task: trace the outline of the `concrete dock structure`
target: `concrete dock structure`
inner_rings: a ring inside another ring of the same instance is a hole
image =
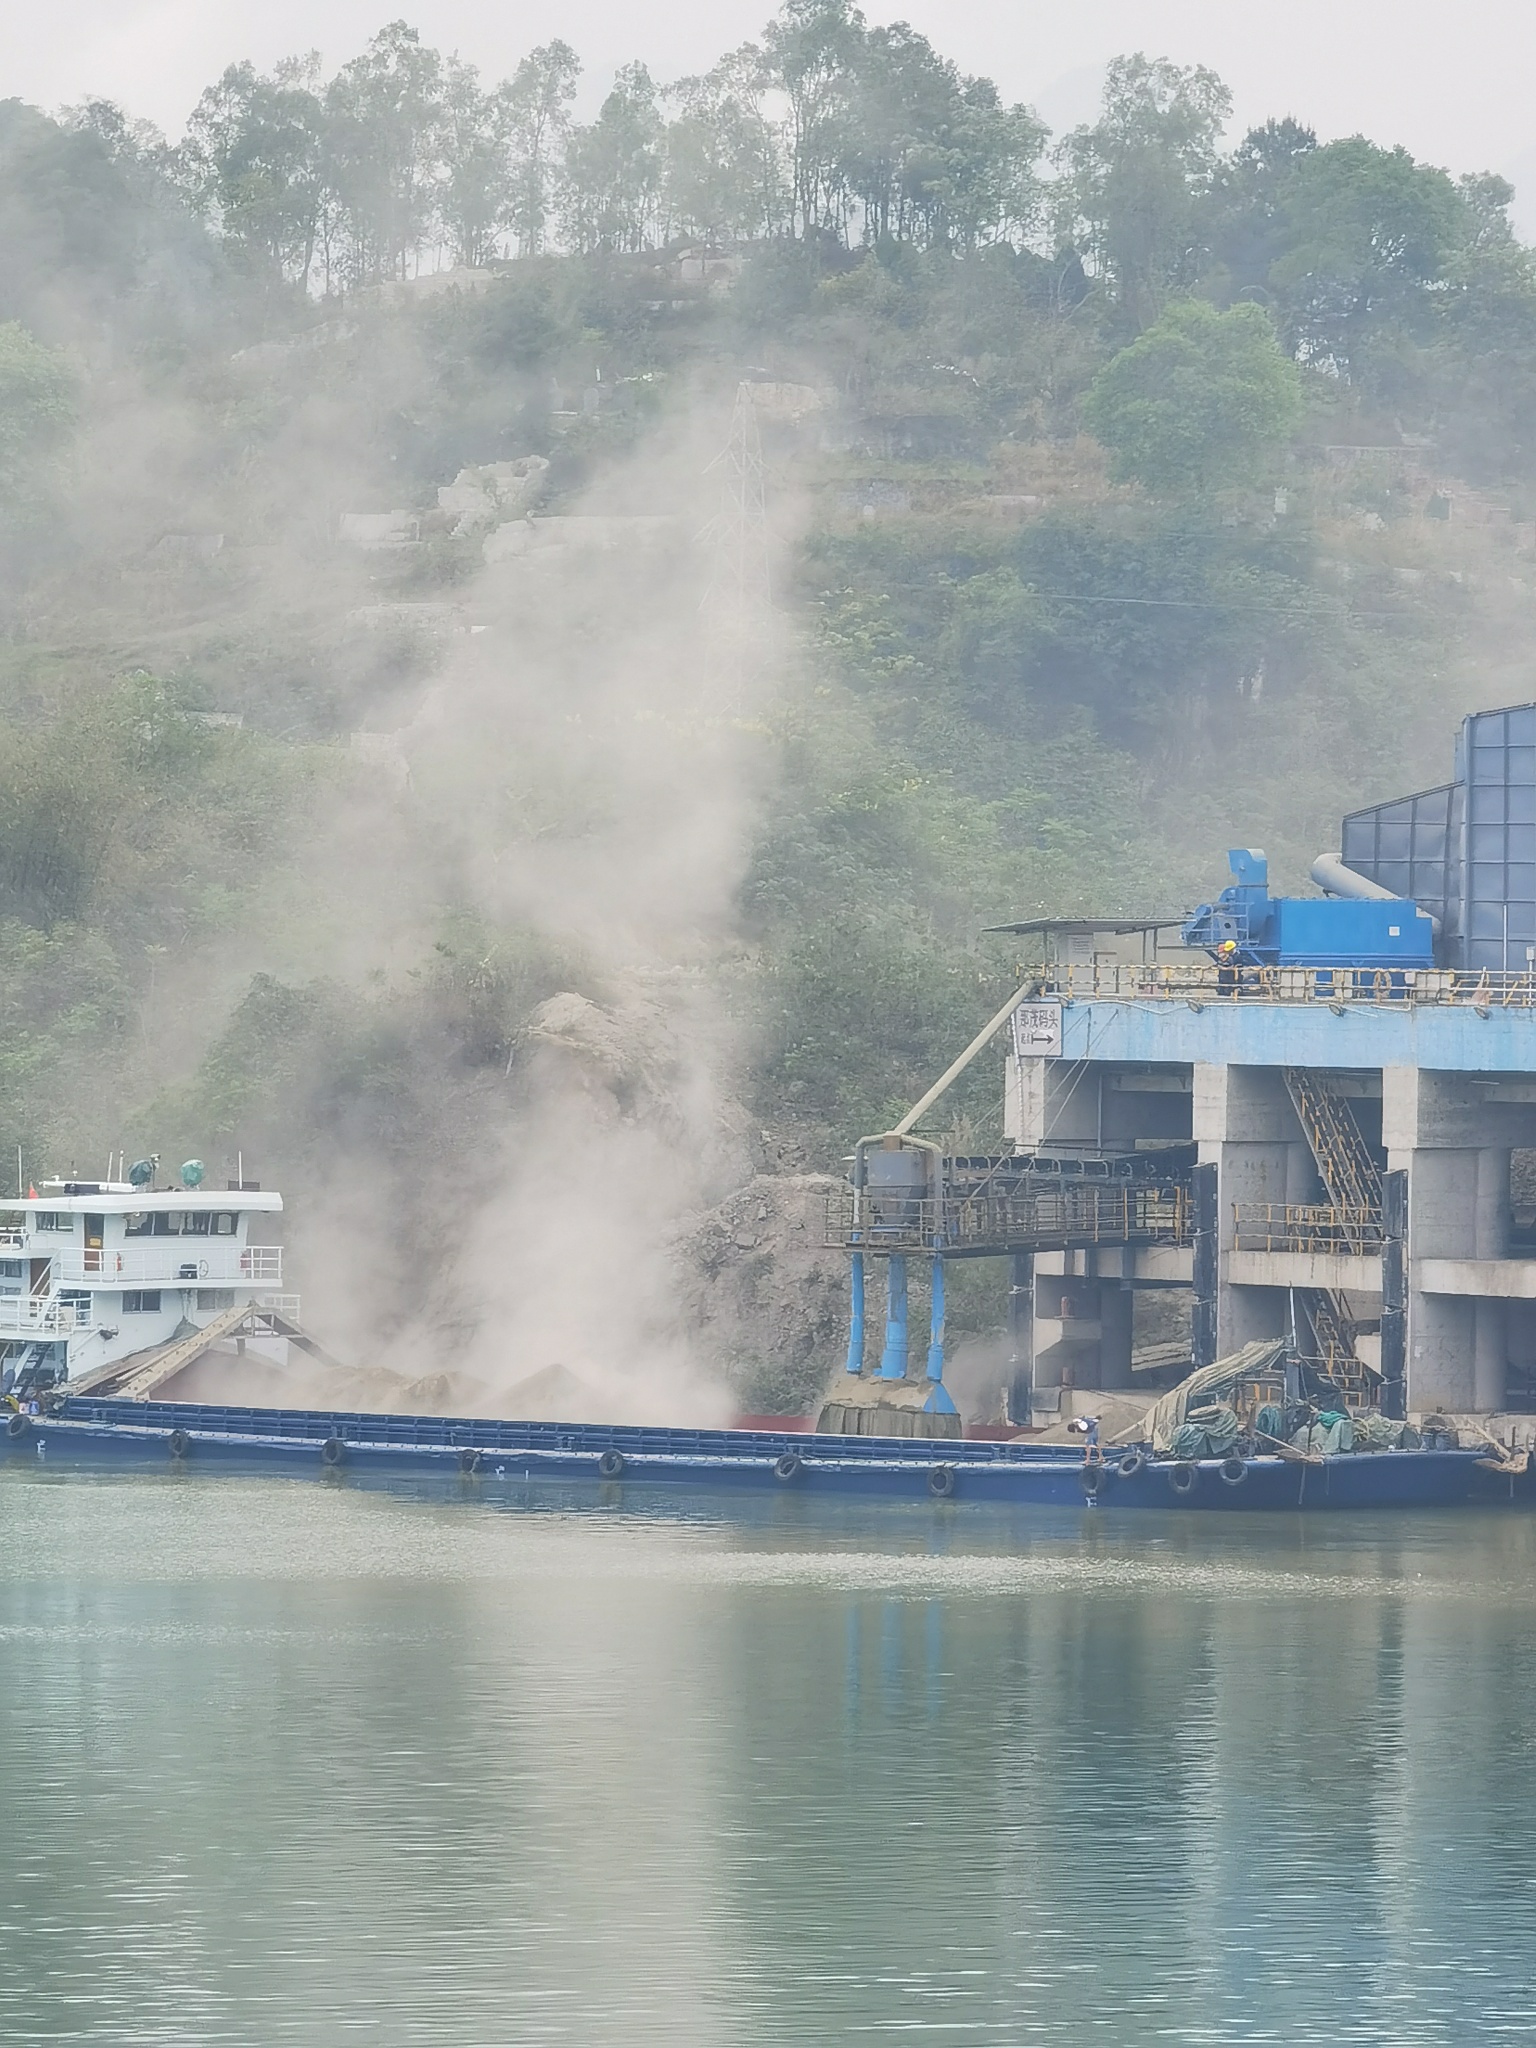
[[[1007,1060],[1006,1137],[1019,1152],[1103,1155],[1188,1144],[1216,1185],[1212,1356],[1291,1329],[1297,1304],[1332,1298],[1371,1377],[1403,1378],[1409,1409],[1491,1413],[1528,1404],[1536,1377],[1536,1241],[1524,1242],[1511,1197],[1512,1160],[1536,1150],[1536,980],[1433,972],[1415,978],[1254,972],[1226,989],[1209,967],[1133,967],[1109,961],[1048,971],[1029,1013],[1032,1038],[1059,1033],[1059,1051],[1040,1056],[1018,1031]],[[1035,1256],[1034,1379],[1040,1404],[1049,1410],[1053,1386],[1131,1386],[1131,1295],[1137,1288],[1195,1288],[1198,1245],[1095,1246]],[[1341,1201],[1332,1144],[1342,1130],[1360,1171],[1356,1202]],[[1383,1351],[1382,1312],[1402,1310],[1401,1362]],[[1394,1248],[1402,1252],[1401,1303],[1390,1300]],[[1385,1212],[1389,1193],[1407,1210],[1396,1236]]]
[[[1462,722],[1450,783],[1346,816],[1339,854],[1321,853],[1311,869],[1319,894],[1272,895],[1262,850],[1229,849],[1230,882],[1211,903],[1169,919],[1039,919],[995,928],[1027,939],[1040,967],[893,1131],[860,1139],[829,1238],[853,1252],[857,1311],[848,1372],[862,1372],[865,1259],[887,1266],[885,1376],[904,1376],[907,1259],[1007,1258],[1010,1412],[1015,1423],[1054,1418],[1067,1391],[1151,1389],[1158,1368],[1209,1364],[1259,1340],[1286,1339],[1294,1390],[1320,1402],[1406,1415],[1536,1413],[1536,704],[1478,713]],[[918,1129],[945,1091],[1006,1024],[1009,1032],[1001,1151],[956,1158]],[[1159,1318],[1136,1314],[1137,1295],[1170,1295]],[[1137,1321],[1162,1326],[1165,1340],[1137,1346]],[[942,1335],[930,1345],[930,1378],[941,1375]]]

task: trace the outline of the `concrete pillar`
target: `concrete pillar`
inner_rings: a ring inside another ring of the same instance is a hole
[[[1009,1057],[1005,1068],[1004,1135],[1021,1150],[1059,1149],[1089,1151],[1133,1151],[1139,1139],[1182,1140],[1190,1136],[1190,1088],[1187,1069],[1165,1063],[1151,1069],[1057,1059]]]
[[[1410,1289],[1407,1409],[1416,1414],[1439,1410],[1458,1412],[1473,1409],[1475,1402],[1476,1303],[1469,1298],[1426,1294]]]
[[[1474,1339],[1471,1407],[1477,1412],[1492,1413],[1504,1407],[1507,1375],[1506,1305],[1502,1300],[1484,1299],[1474,1303]]]
[[[1018,1059],[1010,1055],[1006,1071],[1004,1111],[1005,1136],[1016,1149],[1034,1151],[1049,1147],[1094,1150],[1102,1144],[1104,1068],[1061,1059]]]
[[[1100,1331],[1098,1384],[1101,1389],[1125,1389],[1133,1386],[1132,1361],[1132,1316],[1134,1297],[1132,1289],[1116,1282],[1100,1282]]]
[[[1278,1068],[1195,1065],[1193,1085],[1193,1131],[1201,1164],[1216,1164],[1219,1173],[1218,1216],[1217,1356],[1227,1356],[1253,1340],[1283,1335],[1288,1325],[1288,1304],[1284,1289],[1233,1286],[1228,1277],[1235,1230],[1234,1211],[1236,1203],[1280,1204],[1313,1197],[1313,1181],[1300,1155],[1311,1156]]]
[[[1096,1385],[1098,1380],[1099,1314],[1099,1284],[1087,1272],[1092,1255],[1081,1252],[1035,1255],[1034,1316],[1034,1382],[1038,1394],[1067,1384]]]
[[[1511,1200],[1511,1147],[1479,1147],[1477,1154],[1477,1203],[1475,1223],[1475,1256],[1480,1259],[1500,1259],[1508,1256]]]
[[[1123,1388],[1131,1385],[1133,1293],[1118,1277],[1101,1279],[1093,1272],[1094,1254],[1035,1255],[1033,1364],[1036,1388],[1050,1390],[1066,1384],[1089,1388]]]
[[[1059,1310],[1071,1261],[1069,1255],[1062,1253],[1035,1253],[1032,1262],[1032,1282],[1028,1311],[1031,1327],[1030,1354],[1033,1365],[1033,1382],[1036,1389],[1059,1386],[1060,1380],[1062,1330]]]
[[[1531,1142],[1536,1129],[1536,1105],[1517,1099],[1500,1099],[1498,1085],[1480,1076],[1400,1066],[1383,1070],[1383,1135],[1390,1167],[1408,1174],[1407,1403],[1410,1411],[1493,1412],[1505,1401],[1511,1323],[1504,1302],[1491,1298],[1426,1294],[1418,1282],[1422,1262],[1428,1259],[1495,1260],[1509,1255],[1511,1148]]]

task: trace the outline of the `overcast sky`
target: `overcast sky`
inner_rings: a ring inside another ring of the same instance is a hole
[[[1082,0],[1025,9],[1014,0],[917,0],[891,8],[865,0],[870,20],[908,19],[965,68],[994,76],[1008,97],[1033,102],[1058,129],[1087,116],[1103,62],[1130,49],[1214,67],[1235,92],[1237,127],[1290,112],[1329,137],[1358,131],[1456,171],[1491,168],[1529,181],[1520,211],[1528,234],[1536,232],[1536,9],[1531,0],[1171,0]],[[228,63],[250,56],[262,68],[284,55],[318,46],[329,66],[349,58],[383,22],[400,13],[431,43],[475,62],[493,79],[508,73],[525,49],[558,35],[575,45],[598,86],[616,63],[641,56],[662,80],[705,67],[722,51],[760,32],[770,0],[674,0],[651,11],[609,0],[434,0],[65,0],[37,7],[6,0],[0,6],[0,97],[18,96],[49,108],[99,94],[176,134],[201,89]]]

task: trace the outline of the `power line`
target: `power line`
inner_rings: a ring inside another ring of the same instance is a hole
[[[1033,585],[1026,585],[1029,594],[1049,601],[1094,606],[1139,606],[1214,611],[1246,612],[1316,621],[1340,615],[1323,604],[1313,608],[1291,607],[1222,600],[1091,595],[1040,590]],[[1401,619],[1405,612],[1357,607],[1341,607],[1346,618]]]

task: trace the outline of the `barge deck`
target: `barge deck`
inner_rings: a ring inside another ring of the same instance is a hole
[[[1020,1441],[931,1440],[750,1430],[549,1423],[313,1410],[281,1410],[76,1396],[39,1415],[13,1414],[0,1442],[8,1456],[54,1463],[136,1462],[140,1465],[275,1471],[299,1477],[437,1474],[481,1487],[501,1482],[590,1481],[595,1500],[632,1485],[715,1490],[759,1489],[950,1502],[1219,1511],[1460,1506],[1478,1493],[1505,1495],[1503,1484],[1490,1487],[1476,1450],[1442,1449],[1359,1451],[1307,1460],[1264,1454],[1235,1459],[1168,1460],[1132,1448],[1089,1459],[1079,1447]]]

